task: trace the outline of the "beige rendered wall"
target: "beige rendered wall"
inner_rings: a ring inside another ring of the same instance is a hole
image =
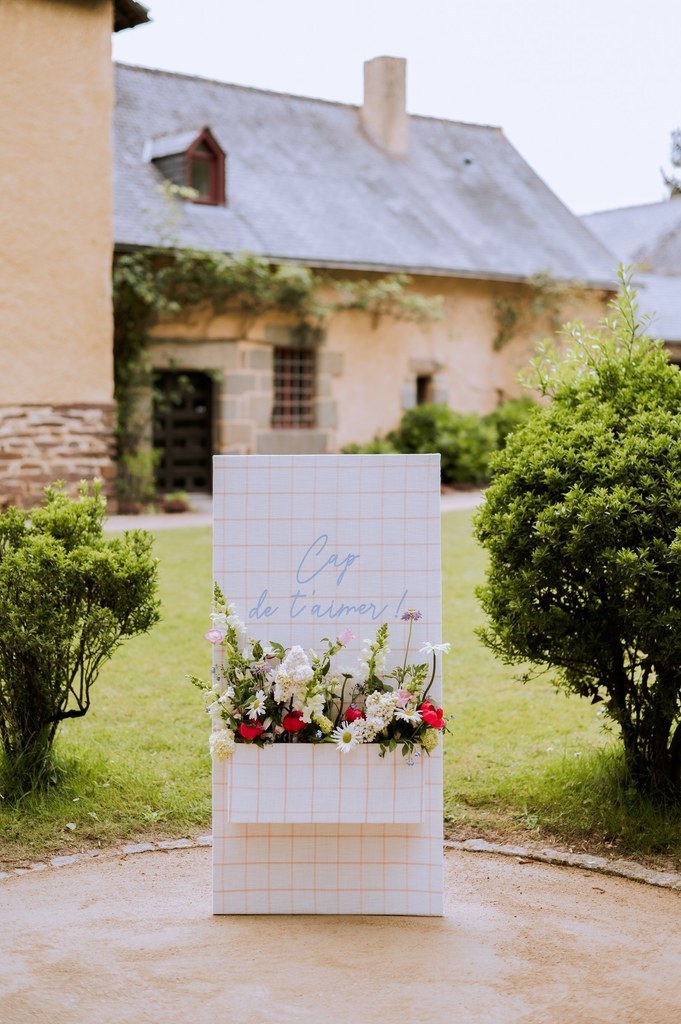
[[[421,277],[412,286],[424,295],[444,297],[444,319],[421,326],[384,317],[376,327],[365,314],[354,312],[334,315],[329,321],[318,351],[317,428],[313,431],[271,431],[269,426],[272,392],[272,346],[285,343],[287,319],[270,317],[248,325],[233,316],[213,317],[207,308],[181,321],[160,325],[153,331],[152,360],[155,367],[217,371],[221,379],[217,389],[215,450],[225,452],[290,451],[332,451],[352,442],[364,442],[396,426],[405,408],[415,404],[416,376],[431,375],[433,382],[433,399],[447,402],[458,411],[489,412],[503,399],[523,393],[516,375],[528,365],[538,340],[552,331],[549,316],[527,316],[517,332],[501,349],[494,348],[498,328],[494,315],[494,299],[501,295],[525,309],[532,294],[521,286],[504,283]],[[604,312],[606,296],[592,291],[563,304],[559,314],[561,322],[577,317],[593,324]]]
[[[0,102],[3,130],[0,164],[0,281],[0,338],[2,357],[0,404],[34,404],[111,403],[113,393],[111,285],[112,222],[111,129],[113,86],[111,55],[112,8],[110,0],[86,3],[64,0],[0,0]]]
[[[415,403],[416,376],[432,374],[435,400],[445,401],[459,412],[488,413],[502,400],[526,393],[517,380],[519,371],[526,369],[540,339],[553,332],[549,315],[534,316],[523,313],[517,332],[499,349],[494,346],[498,328],[494,313],[496,297],[506,296],[517,305],[519,312],[527,309],[532,296],[526,287],[490,281],[443,278],[420,278],[413,286],[427,296],[442,295],[444,302],[444,318],[424,326],[384,318],[375,329],[366,318],[351,314],[340,315],[330,324],[326,342],[328,349],[342,353],[343,371],[332,385],[339,412],[335,443],[338,448],[352,441],[363,442],[396,426],[404,410]],[[561,322],[577,317],[594,324],[605,310],[603,293],[590,292],[563,303],[558,314]]]

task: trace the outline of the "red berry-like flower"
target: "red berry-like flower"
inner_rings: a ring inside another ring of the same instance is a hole
[[[345,719],[349,724],[359,719],[365,718],[365,715],[363,711],[353,706],[347,708],[345,715]]]
[[[424,722],[431,727],[437,729],[443,729],[445,725],[445,720],[443,708],[436,708],[429,702],[424,702],[420,708],[421,717]]]
[[[298,710],[292,710],[283,718],[282,725],[285,730],[291,732],[297,732],[305,728],[306,723],[302,721],[302,712]]]
[[[248,741],[251,741],[257,739],[263,731],[263,725],[259,722],[256,721],[250,724],[243,722],[238,726],[238,732],[242,737]]]

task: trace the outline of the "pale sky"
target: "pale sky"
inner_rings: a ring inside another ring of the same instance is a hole
[[[356,104],[362,103],[362,62],[378,55],[404,56],[408,63],[408,110],[415,113],[459,121],[500,125],[511,142],[558,196],[576,213],[658,201],[666,196],[659,168],[669,171],[670,132],[681,124],[681,0],[360,0],[241,0],[143,0],[155,22],[114,36],[114,58],[123,62],[185,73],[271,90]]]

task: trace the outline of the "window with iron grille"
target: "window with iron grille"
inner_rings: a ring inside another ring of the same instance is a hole
[[[306,348],[274,347],[274,398],[272,416],[272,427],[285,428],[310,428],[315,426],[314,406],[315,390],[316,353],[314,349]]]

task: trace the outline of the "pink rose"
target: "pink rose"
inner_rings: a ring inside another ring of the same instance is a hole
[[[211,629],[206,632],[205,637],[206,640],[213,644],[217,644],[221,643],[224,639],[224,633],[217,629]]]

